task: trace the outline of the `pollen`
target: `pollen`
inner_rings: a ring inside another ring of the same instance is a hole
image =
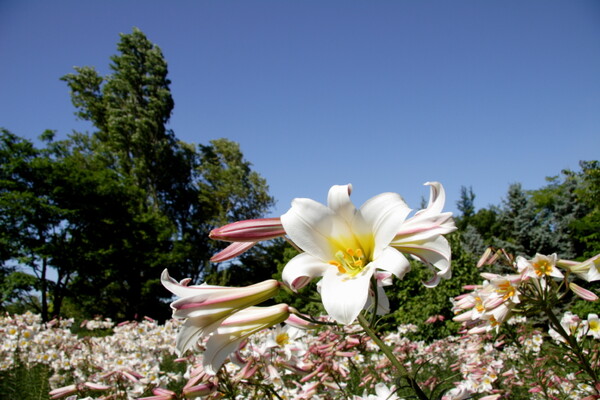
[[[328,263],[336,267],[340,273],[347,274],[351,276],[354,276],[364,269],[365,265],[365,256],[363,251],[360,247],[356,249],[348,248],[344,251],[340,250],[335,253],[335,260],[328,261],[330,262]]]

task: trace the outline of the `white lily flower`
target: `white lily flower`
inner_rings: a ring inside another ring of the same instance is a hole
[[[245,287],[226,287],[203,284],[198,286],[188,286],[188,279],[179,283],[169,276],[168,271],[164,270],[161,277],[162,284],[170,291],[181,298],[171,303],[174,318],[187,319],[177,337],[176,347],[180,354],[193,347],[198,340],[214,331],[226,318],[243,309],[260,303],[274,296],[279,289],[280,283],[275,280],[269,280]]]
[[[563,278],[564,276],[556,266],[557,264],[557,255],[553,254],[548,256],[539,254],[537,254],[532,260],[528,260],[521,256],[517,256],[516,263],[519,272],[525,276],[538,279],[545,276],[549,276],[557,278]]]
[[[304,251],[289,261],[282,273],[283,281],[295,290],[305,285],[314,277],[323,277],[321,284],[321,295],[324,307],[331,317],[342,324],[349,324],[354,321],[367,302],[371,277],[377,269],[388,271],[401,279],[411,267],[406,257],[390,245],[410,211],[408,207],[400,196],[394,193],[385,193],[372,198],[357,209],[350,200],[351,185],[332,187],[329,192],[327,206],[309,199],[295,199],[290,210],[280,218],[286,233],[295,244]]]

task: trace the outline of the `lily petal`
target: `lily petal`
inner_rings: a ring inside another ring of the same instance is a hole
[[[451,250],[448,242],[443,236],[439,236],[433,240],[412,242],[400,240],[393,241],[390,245],[399,251],[410,254],[428,264],[435,266],[438,272],[435,274],[441,278],[448,279],[451,277],[451,264],[450,266]],[[438,283],[432,282],[430,283],[434,285]]]
[[[291,209],[281,216],[281,221],[284,228],[289,237],[295,244],[306,252],[310,253],[324,261],[328,261],[336,251],[335,244],[331,239],[333,237],[343,237],[349,230],[347,222],[332,210],[326,206],[313,200],[301,198],[293,200]]]
[[[328,195],[328,207],[332,210],[337,214],[341,216],[347,221],[351,221],[357,211],[356,207],[354,205],[350,200],[350,196],[352,189],[352,185],[348,184],[349,185],[335,185],[329,190]]]
[[[371,263],[373,267],[382,270],[387,271],[391,273],[398,278],[402,279],[406,273],[410,271],[410,264],[406,257],[401,253],[397,250],[391,247],[385,247],[378,258]]]
[[[367,301],[371,276],[373,275],[374,269],[371,265],[367,265],[359,274],[351,278],[344,274],[339,273],[335,268],[331,268],[326,271],[323,278],[321,288],[321,294],[323,305],[328,314],[339,323],[347,325],[353,322],[364,307]]]
[[[445,200],[445,191],[442,185],[437,182],[428,182],[424,185],[430,185],[430,199],[427,208],[419,211],[412,217],[405,221],[400,230],[397,234],[395,240],[401,240],[410,237],[414,241],[427,240],[436,236],[453,232],[456,228],[451,212],[441,213]]]
[[[394,238],[403,222],[411,211],[404,201],[401,196],[395,193],[383,193],[368,200],[361,206],[360,213],[369,226],[367,232],[372,232],[375,240],[375,247],[373,257],[378,258],[379,254]],[[359,234],[363,233],[358,229],[355,229]]]
[[[326,270],[331,269],[335,269],[335,267],[325,263],[319,259],[307,253],[301,253],[290,260],[286,265],[282,273],[282,279],[291,289],[295,291],[303,287],[310,282],[313,278],[323,276]]]

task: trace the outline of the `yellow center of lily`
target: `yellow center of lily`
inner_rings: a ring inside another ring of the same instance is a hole
[[[483,307],[483,302],[481,298],[482,297],[477,296],[475,299],[475,309],[479,312],[483,312],[485,309],[484,305]]]
[[[589,321],[589,327],[591,331],[595,332],[599,332],[600,330],[600,321],[597,319],[593,319]]]
[[[550,275],[553,269],[554,268],[552,264],[546,260],[541,260],[533,264],[533,266],[536,274],[540,277],[544,275]]]
[[[282,347],[289,343],[289,335],[286,333],[281,333],[276,336],[275,341],[278,345]]]
[[[354,276],[361,272],[367,263],[366,258],[362,249],[360,248],[355,249],[349,248],[344,251],[340,250],[335,254],[336,259],[329,261],[329,264],[336,266],[339,272],[345,274],[352,276]]]
[[[511,282],[507,280],[497,285],[499,286],[496,292],[502,295],[503,296],[503,300],[507,300],[515,295],[516,291],[515,287],[510,283]]]

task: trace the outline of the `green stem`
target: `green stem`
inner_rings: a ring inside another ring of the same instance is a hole
[[[406,379],[409,385],[414,391],[420,400],[429,400],[426,394],[422,390],[415,379],[409,375],[408,371],[405,367],[394,355],[392,349],[383,342],[369,324],[366,318],[361,314],[359,314],[358,319],[361,326],[369,336],[374,341],[396,369],[401,377]]]

